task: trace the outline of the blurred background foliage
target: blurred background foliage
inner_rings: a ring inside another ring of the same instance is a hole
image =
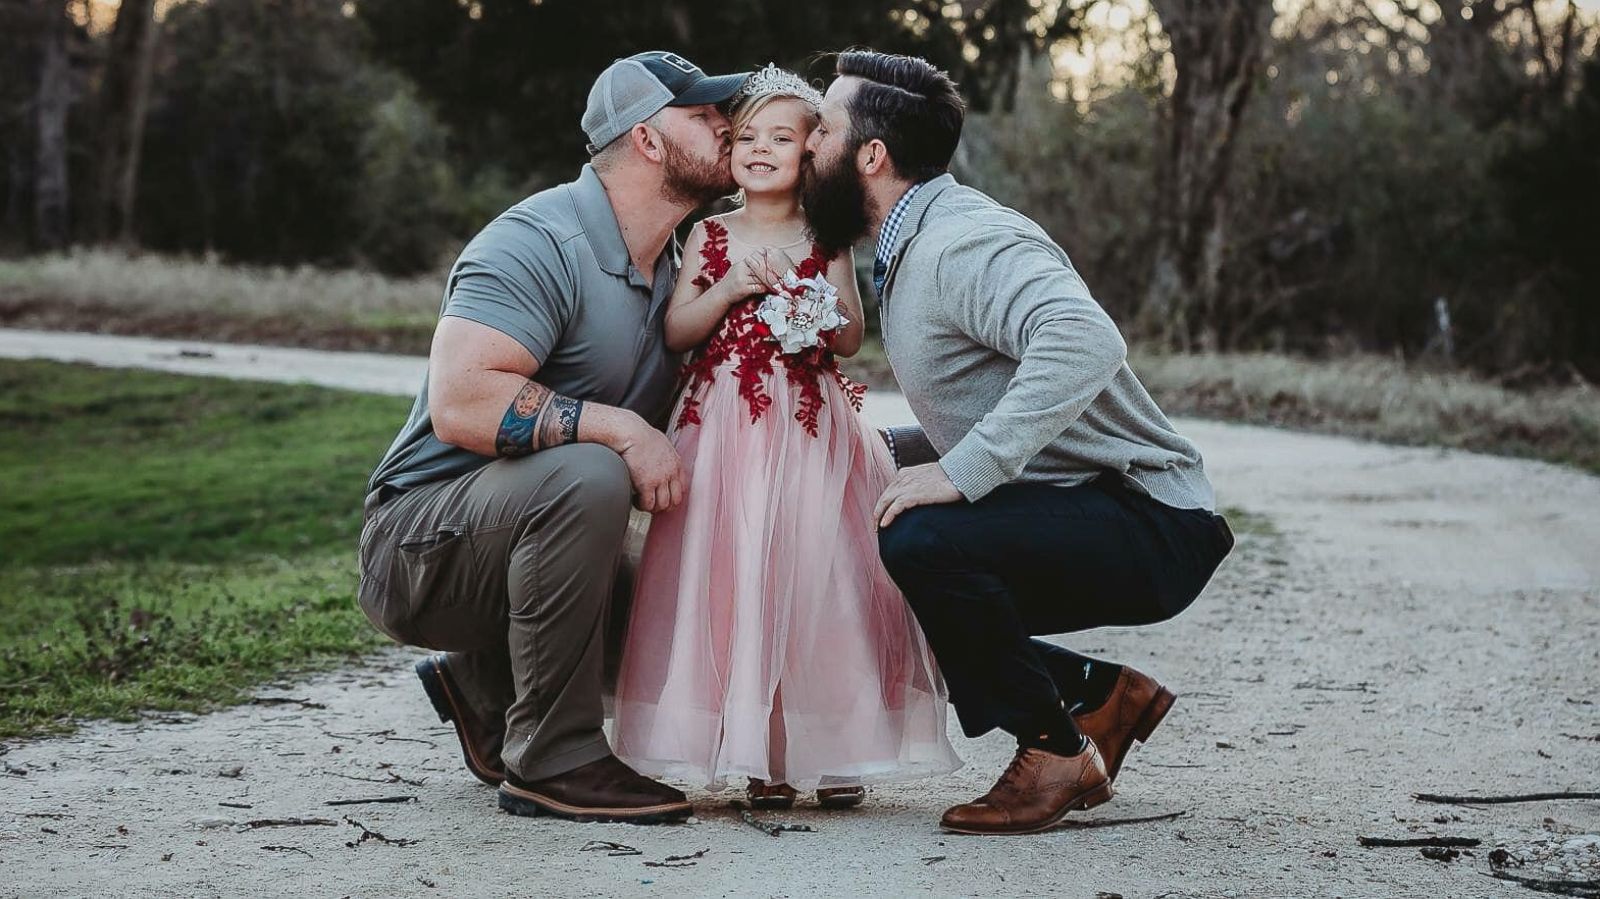
[[[1071,254],[1102,302],[1145,345],[1178,349],[1379,352],[1539,383],[1600,376],[1600,70],[1598,6],[1561,0],[824,0],[802,4],[685,0],[648,4],[585,0],[0,0],[0,251],[12,257],[104,245],[239,263],[369,269],[399,277],[437,272],[484,222],[523,195],[570,178],[585,158],[577,122],[592,78],[612,59],[646,48],[678,49],[711,72],[776,62],[823,80],[832,67],[821,52],[855,45],[922,55],[953,72],[974,110],[955,167],[958,177],[1037,218]]]

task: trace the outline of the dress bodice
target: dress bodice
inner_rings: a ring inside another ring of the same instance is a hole
[[[833,332],[823,332],[818,345],[790,354],[782,353],[769,328],[754,315],[764,297],[755,294],[733,305],[706,344],[694,351],[682,370],[685,398],[677,420],[678,427],[701,424],[696,392],[716,377],[735,377],[754,423],[771,404],[767,386],[775,377],[774,363],[782,363],[788,383],[803,391],[800,407],[794,418],[814,437],[817,432],[817,413],[823,402],[820,379],[827,376],[837,380],[858,412],[866,388],[841,374],[831,348]],[[726,277],[733,266],[728,252],[729,236],[726,226],[712,218],[703,222],[706,238],[700,252],[702,259],[701,273],[691,283],[705,291]],[[814,242],[810,254],[795,267],[800,278],[824,276],[832,257]]]

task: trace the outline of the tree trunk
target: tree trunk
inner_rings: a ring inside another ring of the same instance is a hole
[[[1268,41],[1272,12],[1271,0],[1154,0],[1152,4],[1171,43],[1177,76],[1165,124],[1164,146],[1158,159],[1158,191],[1156,248],[1151,279],[1140,315],[1141,330],[1176,348],[1189,350],[1196,342],[1215,344],[1227,221],[1227,186],[1236,134]]]
[[[61,0],[35,0],[36,8],[41,12],[39,37],[41,50],[36,105],[36,149],[34,171],[35,241],[43,249],[60,249],[67,244],[69,207],[67,119],[72,96],[71,74],[67,48],[68,26],[66,3]]]
[[[122,0],[111,38],[99,102],[101,128],[96,183],[94,233],[98,240],[131,243],[138,170],[152,77],[156,31],[153,0]]]

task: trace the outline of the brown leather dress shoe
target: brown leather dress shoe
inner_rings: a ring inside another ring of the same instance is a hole
[[[1012,763],[989,792],[975,801],[950,808],[941,819],[941,827],[952,832],[981,835],[1034,833],[1054,827],[1071,811],[1091,808],[1112,799],[1113,792],[1099,752],[1091,740],[1085,750],[1073,756],[1062,756],[1039,749],[1019,747]]]
[[[525,816],[551,815],[581,822],[608,822],[650,824],[684,819],[692,813],[692,806],[682,792],[639,774],[614,756],[608,756],[562,774],[535,781],[524,781],[509,771],[498,792],[499,807],[513,814]]]
[[[434,655],[417,662],[415,670],[440,720],[452,723],[460,742],[466,767],[476,778],[490,786],[497,786],[504,780],[505,771],[501,756],[504,734],[504,721],[484,722],[470,710],[463,700],[461,691],[449,673],[443,655]]]
[[[1100,707],[1085,713],[1072,716],[1081,731],[1099,747],[1103,755],[1109,780],[1114,781],[1133,743],[1146,741],[1172,708],[1177,696],[1152,678],[1129,667],[1124,667],[1107,700]]]

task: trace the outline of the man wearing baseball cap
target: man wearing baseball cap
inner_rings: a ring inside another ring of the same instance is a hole
[[[652,822],[686,817],[692,809],[682,793],[636,773],[614,757],[602,731],[603,631],[613,594],[625,597],[631,581],[624,556],[630,503],[649,513],[679,504],[684,488],[680,459],[662,431],[680,359],[663,344],[662,322],[680,265],[673,230],[691,211],[734,190],[728,164],[729,124],[716,105],[732,96],[746,75],[710,76],[676,53],[652,51],[616,61],[597,78],[581,121],[593,158],[574,181],[537,193],[498,216],[467,245],[449,274],[425,380],[407,421],[369,481],[360,551],[360,605],[378,629],[400,642],[441,651],[415,666],[434,710],[455,727],[469,772],[499,789],[499,806],[519,815],[549,814],[581,820]]]

